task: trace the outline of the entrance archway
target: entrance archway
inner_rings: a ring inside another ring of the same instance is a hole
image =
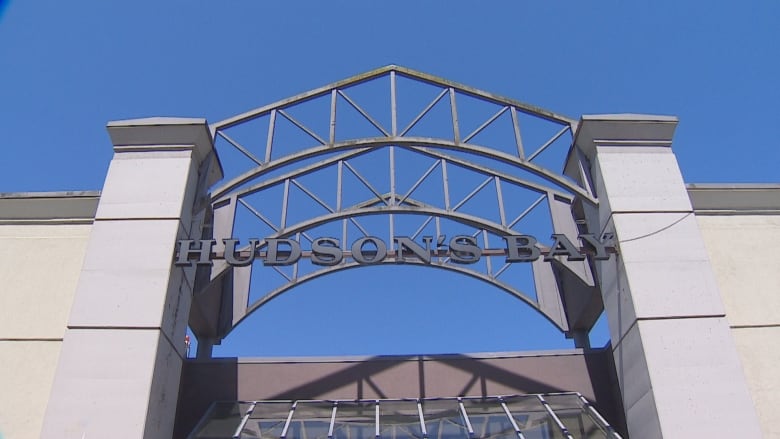
[[[211,346],[227,336],[235,326],[272,299],[301,284],[325,275],[370,264],[413,264],[448,270],[484,281],[524,301],[579,346],[588,346],[587,334],[602,311],[601,297],[595,284],[590,257],[572,257],[572,250],[594,253],[593,239],[587,241],[584,215],[598,205],[579,162],[570,158],[574,120],[565,116],[402,67],[388,66],[268,105],[211,125],[218,154],[226,171],[225,183],[211,191],[211,228],[204,237],[213,240],[215,253],[233,261],[217,260],[207,273],[202,269],[189,323],[199,342],[199,357],[209,357]],[[544,257],[518,265],[509,260],[509,249],[520,235],[539,237],[538,249]],[[279,252],[300,252],[300,256],[286,260],[275,253]],[[566,167],[566,175],[553,171],[551,166]],[[370,257],[353,254],[368,250]],[[463,250],[479,248],[479,254]],[[328,254],[319,258],[317,249]]]

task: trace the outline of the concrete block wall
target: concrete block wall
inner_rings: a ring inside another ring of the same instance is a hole
[[[40,434],[44,413],[51,389],[70,310],[83,260],[99,194],[94,192],[84,193],[40,193],[0,194],[0,343],[0,437],[11,439],[37,439]]]
[[[743,184],[739,185],[710,184],[706,185],[689,185],[688,191],[721,294],[729,326],[759,418],[763,436],[767,438],[780,437],[780,421],[776,415],[780,402],[780,375],[777,371],[780,363],[780,348],[777,343],[780,333],[780,254],[780,185]]]

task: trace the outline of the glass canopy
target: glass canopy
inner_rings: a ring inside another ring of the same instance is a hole
[[[557,394],[520,395],[471,398],[432,398],[428,399],[323,401],[255,401],[217,402],[212,405],[188,438],[195,439],[256,438],[323,439],[363,439],[367,438],[404,439],[420,438],[439,439],[469,438],[474,439],[496,439],[519,438],[531,439],[586,438],[620,438],[620,436],[580,393],[555,393]]]

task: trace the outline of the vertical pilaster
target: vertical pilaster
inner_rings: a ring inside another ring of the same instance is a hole
[[[591,230],[612,234],[619,253],[614,258],[599,263],[597,268],[610,329],[613,350],[630,436],[638,438],[729,437],[760,438],[759,425],[727,321],[714,276],[671,144],[677,118],[661,116],[607,115],[583,117],[574,142],[588,157],[594,187],[599,200],[598,224],[589,224]]]
[[[201,235],[200,224],[192,209],[202,204],[208,186],[222,176],[205,120],[154,118],[110,123],[107,127],[114,146],[114,154],[102,192],[71,311],[42,432],[42,438],[171,438],[181,367],[185,351],[184,339],[191,301],[193,273],[172,265],[177,240]]]

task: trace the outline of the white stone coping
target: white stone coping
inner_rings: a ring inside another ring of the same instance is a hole
[[[780,214],[780,184],[776,183],[763,184],[759,183],[740,183],[736,184],[720,183],[699,184],[686,184],[690,200],[697,215],[730,215],[767,214]]]
[[[34,192],[0,193],[0,224],[74,223],[92,223],[94,219],[100,197],[100,191],[64,191],[62,192]]]

